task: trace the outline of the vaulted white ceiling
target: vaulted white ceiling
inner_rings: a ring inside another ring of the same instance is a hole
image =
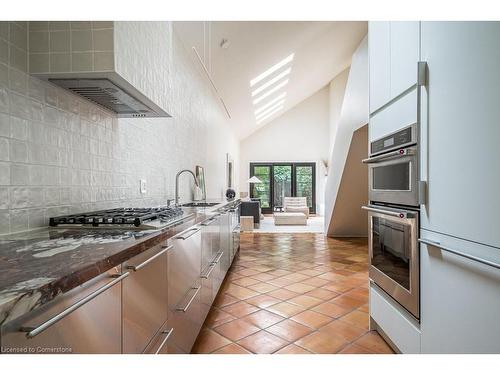
[[[187,48],[195,47],[207,67],[216,86],[231,115],[231,123],[241,140],[325,86],[339,73],[350,65],[352,54],[367,32],[367,22],[300,22],[278,21],[219,21],[215,22],[174,22],[176,32]],[[226,48],[221,48],[222,39],[227,39]],[[197,59],[193,51],[193,59]]]

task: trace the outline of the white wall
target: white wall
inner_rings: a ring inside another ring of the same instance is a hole
[[[316,162],[316,211],[323,214],[324,202],[325,169],[322,162],[327,160],[329,143],[328,139],[329,129],[329,88],[325,87],[314,94],[242,141],[240,147],[240,191],[248,191],[249,166],[250,162]]]
[[[333,128],[333,132],[332,136],[333,142],[332,152],[329,159],[329,171],[326,183],[325,196],[325,233],[332,234],[330,223],[334,214],[336,199],[350,199],[347,197],[339,197],[338,195],[351,144],[353,133],[358,129],[368,123],[368,68],[367,37],[365,37],[353,55],[352,61],[339,120]],[[361,209],[356,210],[351,213],[358,216],[360,221],[365,217]],[[351,187],[354,189],[368,189],[367,186],[356,185]],[[353,235],[361,235],[358,233],[350,233]]]
[[[338,122],[341,116],[342,106],[344,101],[345,91],[349,75],[350,68],[347,68],[336,76],[329,84],[329,143],[329,154],[328,152],[329,158],[332,153],[336,135],[338,127]]]
[[[207,197],[221,197],[225,186],[225,154],[230,152],[238,166],[239,144],[231,129],[231,124],[212,92],[206,79],[195,64],[189,51],[180,42],[167,21],[159,28],[166,30],[165,43],[171,43],[166,80],[156,80],[159,87],[155,92],[164,94],[164,102],[168,104],[172,118],[152,119],[116,119],[113,115],[70,93],[26,74],[26,65],[6,58],[3,48],[18,52],[15,56],[26,56],[27,22],[0,22],[0,109],[0,234],[14,232],[46,225],[49,216],[115,207],[157,205],[174,196],[174,178],[178,170],[203,165],[206,170]],[[182,199],[190,199],[192,182],[188,176],[182,176],[181,189]],[[139,179],[147,179],[147,194],[143,196],[139,193]]]

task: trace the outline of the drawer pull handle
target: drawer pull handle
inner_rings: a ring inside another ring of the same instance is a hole
[[[472,255],[467,254],[457,250],[452,249],[448,247],[442,245],[438,242],[432,241],[433,240],[422,239],[417,240],[421,243],[432,246],[440,248],[440,249],[453,254],[472,260],[482,264],[490,266],[497,269],[500,269],[500,264],[489,261]]]
[[[79,308],[92,300],[124,279],[129,276],[130,272],[126,272],[126,273],[119,275],[112,281],[96,290],[61,312],[45,322],[35,328],[29,327],[21,327],[19,331],[27,332],[26,337],[29,338],[33,338],[47,329],[67,316]]]
[[[174,238],[176,239],[185,240],[189,238],[201,230],[201,228],[196,227],[188,230],[183,234],[176,237]],[[190,232],[193,232],[187,236],[184,235]]]
[[[212,216],[206,220],[201,223],[200,225],[205,226],[207,226],[211,224],[215,221],[217,220],[217,219],[220,215],[221,214],[217,214],[213,216]]]
[[[201,286],[197,286],[199,287],[191,288],[191,290],[196,290],[195,292],[188,302],[185,307],[179,307],[175,309],[178,311],[186,312],[189,308],[192,303],[201,289]]]
[[[222,251],[224,250],[220,250],[218,253],[216,258],[213,262],[213,264],[215,264],[219,263],[220,260],[224,252]]]
[[[212,262],[214,263],[210,263],[210,266],[208,270],[209,271],[204,274],[200,275],[200,277],[204,279],[208,279],[210,276],[212,272],[217,264],[216,262]]]
[[[160,353],[160,352],[163,348],[169,339],[172,334],[172,333],[174,329],[172,327],[171,329],[167,331],[163,331],[162,334],[166,334],[166,337],[164,338],[156,352],[154,354],[156,355]]]
[[[167,252],[174,247],[172,246],[174,245],[170,245],[148,259],[142,263],[136,266],[127,266],[127,269],[132,270],[135,272],[139,270],[162,255]]]

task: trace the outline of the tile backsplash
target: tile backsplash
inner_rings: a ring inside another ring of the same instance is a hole
[[[38,21],[29,23],[28,29],[29,53],[29,72],[34,73],[65,72],[77,72],[106,71],[113,70],[114,65],[113,50],[113,21],[58,21],[54,22],[48,21]]]
[[[66,91],[27,74],[26,43],[31,36],[26,22],[0,22],[0,234],[10,233],[47,225],[50,216],[114,207],[140,206],[164,204],[167,198],[173,198],[175,173],[182,168],[194,169],[195,165],[213,164],[207,157],[206,134],[225,121],[208,87],[199,74],[183,46],[173,36],[171,67],[172,77],[165,89],[171,97],[181,101],[172,119],[118,119],[104,110]],[[191,182],[185,177],[181,184],[182,196],[188,198],[191,193]],[[139,179],[147,180],[147,194],[140,195]],[[220,154],[212,157],[222,160],[227,150],[221,149]],[[35,29],[46,26],[36,22]],[[36,36],[44,43],[46,37]],[[182,99],[189,98],[189,103]]]

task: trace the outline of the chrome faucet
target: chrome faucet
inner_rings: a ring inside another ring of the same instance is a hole
[[[175,184],[175,205],[178,206],[179,204],[179,178],[182,173],[187,172],[188,172],[193,176],[196,186],[199,186],[199,183],[195,175],[191,170],[187,169],[179,171],[176,175]]]

